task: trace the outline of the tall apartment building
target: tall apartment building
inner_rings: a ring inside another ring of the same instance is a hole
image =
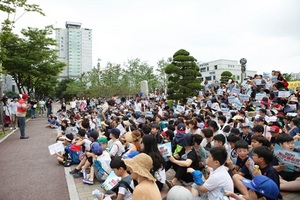
[[[202,73],[203,80],[207,80],[210,83],[214,81],[219,81],[221,77],[222,72],[226,71],[230,71],[235,79],[241,83],[242,82],[241,77],[241,66],[238,61],[222,59],[214,61],[206,62],[204,62],[199,64],[201,75]],[[246,64],[246,73],[245,77],[250,76],[254,76],[257,72],[252,70],[248,70]]]
[[[65,62],[66,66],[65,68],[59,76],[61,78],[75,78],[80,76],[84,72],[90,71],[92,68],[92,29],[81,28],[81,23],[73,22],[65,22],[66,29],[60,29],[56,31],[56,40],[58,44],[57,48],[59,51],[58,53],[60,61]]]

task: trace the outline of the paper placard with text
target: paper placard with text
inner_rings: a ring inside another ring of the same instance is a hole
[[[229,96],[228,98],[228,102],[231,103],[234,101],[235,97],[233,96]]]
[[[160,144],[158,145],[158,149],[161,154],[166,161],[168,160],[168,157],[172,155],[172,151],[171,142],[167,142],[169,143]]]
[[[274,156],[278,159],[279,163],[282,163],[288,166],[289,167],[285,169],[282,171],[291,172],[296,172],[294,171],[300,172],[300,154],[299,152],[295,152],[293,151],[287,150],[283,148],[277,144],[275,144],[274,152]]]
[[[238,88],[232,88],[231,93],[231,94],[236,93],[234,94],[239,94],[240,93],[240,89]]]
[[[239,97],[240,101],[245,102],[245,101],[249,101],[250,96],[247,94],[240,94]]]
[[[114,172],[113,170],[106,179],[101,186],[101,188],[107,191],[112,189],[112,188],[116,186],[121,179],[121,177],[118,177]]]
[[[265,94],[261,93],[257,93],[255,97],[255,100],[259,101],[263,100],[261,99],[266,96]]]
[[[64,152],[65,147],[64,146],[62,142],[58,142],[49,146],[48,147],[50,154],[50,155],[54,155],[56,153]]]
[[[290,95],[290,91],[279,91],[278,93],[278,97],[285,98],[289,97]]]
[[[218,89],[217,91],[217,95],[223,95],[223,89]]]

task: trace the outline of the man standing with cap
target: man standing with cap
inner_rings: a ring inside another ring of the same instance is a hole
[[[20,132],[20,139],[27,139],[30,137],[25,135],[25,129],[26,117],[27,109],[30,108],[30,104],[27,103],[28,98],[29,98],[28,94],[25,93],[21,96],[23,97],[19,99],[17,107],[17,112],[16,114],[19,126]]]

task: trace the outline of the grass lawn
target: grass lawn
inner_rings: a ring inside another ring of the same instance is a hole
[[[11,130],[8,128],[9,129],[5,128],[5,132],[4,133],[1,127],[0,134],[0,139],[1,139],[13,131],[14,130]]]

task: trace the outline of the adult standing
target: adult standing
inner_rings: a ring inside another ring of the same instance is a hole
[[[41,98],[38,103],[39,109],[39,116],[41,116],[41,113],[44,117],[45,105],[45,101]]]
[[[32,98],[29,103],[31,104],[30,111],[30,117],[33,118],[31,119],[36,118],[35,114],[37,106],[37,102],[35,98]]]
[[[61,109],[64,113],[66,110],[66,103],[65,98],[62,98],[61,105]]]
[[[16,129],[17,125],[17,118],[16,116],[18,103],[18,99],[17,97],[13,97],[13,99],[10,103],[9,105],[11,117],[11,129]]]
[[[47,112],[47,116],[48,118],[51,113],[52,111],[52,100],[53,99],[49,98],[46,103]]]
[[[30,104],[27,103],[28,97],[29,97],[28,94],[25,93],[21,96],[23,97],[19,99],[17,107],[17,112],[16,114],[18,121],[20,132],[20,139],[27,139],[30,137],[25,135],[25,131],[26,117],[27,109],[30,108]]]

